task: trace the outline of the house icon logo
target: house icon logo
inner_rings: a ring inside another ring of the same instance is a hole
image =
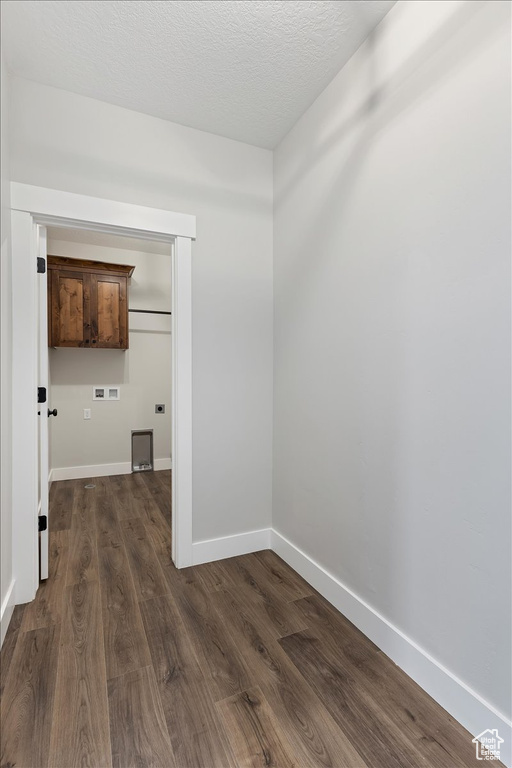
[[[500,759],[500,745],[505,741],[499,735],[497,729],[487,729],[475,737],[472,741],[476,746],[476,756],[477,760],[486,760],[488,761]]]

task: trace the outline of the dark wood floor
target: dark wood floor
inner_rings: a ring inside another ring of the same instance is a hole
[[[32,604],[16,607],[1,654],[2,721],[1,768],[71,768],[78,765],[93,768],[240,768],[259,766],[287,768],[432,767],[478,766],[469,734],[368,640],[274,554],[268,551],[177,571],[170,558],[170,472],[93,479],[95,489],[86,489],[87,480],[54,482],[51,494],[51,573]]]

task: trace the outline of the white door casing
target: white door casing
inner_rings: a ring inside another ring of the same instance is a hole
[[[49,363],[48,348],[47,305],[47,275],[46,268],[44,273],[38,273],[38,326],[39,330],[38,349],[38,387],[44,387],[46,394],[45,402],[39,404],[38,413],[39,457],[38,500],[38,510],[40,518],[46,516],[47,526],[39,535],[39,574],[41,580],[47,579],[49,571],[49,430],[48,418],[49,396],[48,363]],[[46,267],[47,247],[47,234],[45,225],[37,225],[36,234],[38,241],[38,256],[43,259]]]
[[[172,449],[173,453],[172,502],[172,556],[177,567],[182,568],[192,564],[192,483],[191,268],[191,240],[195,238],[195,216],[11,182],[12,231],[13,371],[13,562],[16,603],[30,602],[35,596],[39,580],[38,553],[38,479],[40,470],[38,457],[37,392],[39,369],[39,315],[37,257],[43,245],[37,225],[87,229],[170,243],[173,299],[172,314]]]
[[[13,209],[11,217],[12,269],[12,409],[12,519],[13,551],[12,555],[15,603],[27,602],[34,597],[38,582],[38,434],[37,396],[38,352],[38,279],[36,268],[38,252],[37,224],[29,213]]]
[[[173,464],[172,475],[172,555],[175,565],[180,568],[192,565],[192,390],[192,349],[191,326],[191,240],[186,238],[176,238],[173,251],[171,336],[173,340],[172,349],[172,421],[171,452]],[[190,514],[173,514],[175,510],[190,510]]]

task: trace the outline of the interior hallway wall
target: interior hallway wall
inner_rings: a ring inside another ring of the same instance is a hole
[[[269,527],[271,519],[272,396],[272,152],[239,143],[36,83],[13,78],[11,107],[12,177],[15,181],[197,215],[197,240],[192,247],[193,419],[193,540],[197,541]]]
[[[155,467],[169,469],[171,456],[171,316],[143,315],[129,313],[129,349],[125,351],[115,350],[50,348],[49,355],[51,377],[50,407],[58,409],[58,417],[50,419],[51,429],[50,465],[57,480],[66,468],[124,463],[131,466],[131,431],[135,429],[153,429]],[[152,253],[141,251],[145,244],[138,241],[130,246],[125,238],[101,236],[104,245],[70,241],[65,230],[56,231],[48,239],[48,254],[136,266],[128,289],[129,307],[163,311],[171,311],[171,264],[170,245],[151,243]],[[93,385],[120,385],[120,401],[92,401]],[[165,404],[165,414],[155,414],[155,403]],[[83,409],[91,409],[91,420],[83,420]],[[117,467],[109,471],[111,475],[122,469]],[[87,240],[87,233],[81,238]]]
[[[1,114],[2,118],[0,167],[1,173],[1,250],[0,273],[0,448],[0,601],[0,646],[3,641],[14,603],[12,549],[12,384],[11,380],[12,366],[12,317],[11,292],[10,181],[9,122],[9,107],[8,103],[9,81],[2,55],[1,62]]]
[[[510,427],[511,77],[510,4],[497,2],[429,2],[399,2],[290,132],[275,152],[274,287],[275,298],[274,405],[274,527],[503,715],[510,717],[511,664],[510,481]]]

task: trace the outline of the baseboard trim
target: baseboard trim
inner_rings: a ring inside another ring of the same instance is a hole
[[[503,715],[410,638],[366,603],[312,558],[276,530],[272,528],[270,548],[295,570],[385,653],[435,700],[473,735],[477,735],[489,728],[497,728],[505,741],[500,759],[507,767],[511,765],[510,747],[512,723]]]
[[[154,459],[154,471],[172,470],[172,459],[167,458]]]
[[[131,474],[132,470],[130,461],[117,463],[96,465],[89,465],[58,468],[52,468],[50,475],[50,482],[56,481],[118,475],[125,474]],[[169,458],[154,459],[154,471],[168,470],[172,469],[172,460]]]
[[[8,588],[0,609],[0,648],[2,647],[9,624],[11,619],[15,604],[14,600],[15,598],[15,580],[12,579]]]
[[[271,542],[271,528],[257,530],[198,542],[193,542],[192,547],[192,564],[196,565],[254,552],[270,548]]]

